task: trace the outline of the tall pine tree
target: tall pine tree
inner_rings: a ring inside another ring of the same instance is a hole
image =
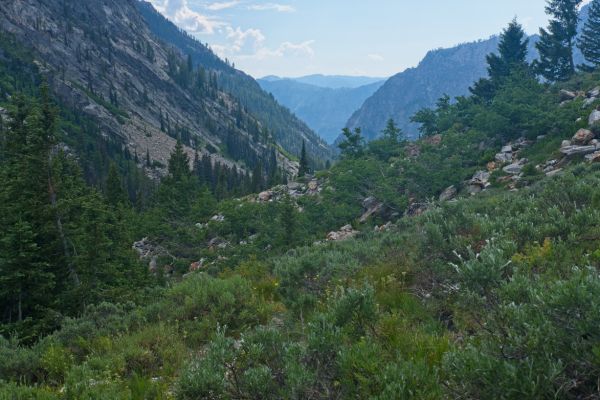
[[[581,35],[578,41],[578,46],[582,52],[587,62],[591,64],[591,68],[596,69],[600,64],[600,0],[593,0],[590,6],[588,19],[585,24]]]
[[[579,18],[579,7],[583,0],[548,0],[546,11],[552,18],[547,29],[540,28],[540,41],[536,44],[540,57],[535,63],[536,72],[549,81],[564,81],[569,79],[575,72],[575,67],[573,57],[573,53]]]
[[[305,142],[303,139],[301,153],[299,163],[298,177],[303,177],[309,172],[309,168],[307,155],[306,150]]]
[[[186,177],[190,176],[190,162],[188,156],[184,150],[182,145],[180,141],[177,141],[175,148],[168,162],[168,170],[171,176],[175,181],[179,181]]]
[[[500,37],[500,42],[498,48],[498,54],[493,53],[489,54],[486,58],[488,65],[488,78],[483,78],[477,82],[470,90],[472,94],[479,98],[486,100],[491,100],[498,89],[508,77],[518,71],[527,71],[529,66],[526,60],[529,42],[523,29],[516,19],[513,19],[508,26],[503,31]]]

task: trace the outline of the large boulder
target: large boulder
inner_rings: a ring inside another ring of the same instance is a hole
[[[263,191],[265,192],[261,192],[258,196],[259,201],[263,202],[267,202],[270,201],[273,195],[273,192],[269,191]]]
[[[350,225],[345,225],[338,231],[330,232],[327,236],[327,240],[330,241],[341,241],[349,239],[355,236],[359,233],[359,231],[352,229],[354,228]]]
[[[600,86],[598,86],[593,89],[589,91],[588,90],[587,96],[591,98],[595,98],[600,97]]]
[[[376,206],[381,203],[375,198],[376,197],[370,196],[364,199],[363,198],[362,205],[363,209],[367,210]]]
[[[518,162],[511,164],[503,168],[503,171],[511,175],[519,175],[521,172],[523,168],[523,164],[521,162]]]
[[[585,145],[589,143],[593,138],[594,140],[594,134],[591,130],[585,129],[580,129],[573,137],[570,142],[574,145]]]
[[[588,162],[592,163],[596,163],[600,162],[600,151],[596,151],[596,152],[586,155],[585,158]]]
[[[383,203],[379,202],[376,198],[371,196],[364,199],[362,205],[364,210],[363,215],[359,218],[360,223],[364,223],[373,215],[382,213],[384,207]]]
[[[477,171],[469,182],[469,185],[476,185],[481,187],[482,189],[488,186],[489,186],[489,180],[491,175],[490,172],[486,171]]]
[[[574,92],[563,89],[561,89],[559,94],[560,98],[561,101],[565,101],[574,100],[577,96],[578,95]]]
[[[561,153],[568,157],[572,156],[581,155],[586,155],[592,153],[594,153],[597,149],[595,145],[582,146],[578,146],[572,145],[571,146],[567,146],[560,149]]]
[[[503,164],[511,162],[513,158],[512,153],[510,153],[500,152],[495,155],[495,161],[501,164]]]
[[[590,114],[588,122],[590,126],[593,126],[595,123],[600,122],[600,112],[599,110],[595,110]]]
[[[222,214],[218,214],[211,217],[210,221],[217,222],[219,223],[224,221],[225,219],[225,218]]]
[[[457,194],[457,190],[455,186],[453,185],[447,188],[440,194],[439,199],[440,202],[443,202],[451,200],[455,198]]]

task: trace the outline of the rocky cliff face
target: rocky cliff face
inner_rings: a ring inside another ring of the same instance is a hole
[[[200,65],[213,71],[217,74],[218,83],[220,88],[233,96],[255,117],[268,129],[276,142],[288,152],[298,156],[304,142],[312,160],[319,166],[324,165],[325,161],[334,155],[330,147],[322,140],[301,120],[280,104],[269,94],[262,90],[257,81],[243,72],[238,70],[218,57],[206,46],[180,29],[154,9],[150,3],[143,1],[137,1],[136,6],[153,34],[162,41],[178,49],[182,54],[189,55],[190,59],[194,65]]]
[[[409,69],[392,77],[352,115],[347,124],[351,128],[361,127],[366,138],[370,140],[376,138],[384,127],[388,118],[393,118],[398,124],[412,139],[418,135],[417,125],[410,123],[410,117],[422,108],[434,106],[436,100],[446,94],[453,97],[468,94],[468,88],[478,79],[486,75],[486,67],[485,56],[497,50],[498,38],[493,38],[488,40],[460,45],[454,48],[430,51],[417,67]]]
[[[0,4],[0,30],[11,34],[25,47],[31,49],[38,65],[56,94],[64,102],[79,111],[95,118],[103,135],[118,139],[132,154],[137,153],[142,157],[148,151],[152,160],[165,165],[177,138],[181,139],[190,156],[196,148],[201,153],[211,154],[212,159],[229,165],[236,163],[249,170],[252,163],[267,157],[273,152],[272,139],[266,134],[256,134],[267,130],[232,96],[215,88],[199,95],[176,81],[169,72],[173,63],[185,64],[182,54],[155,38],[136,8],[135,0],[3,0]],[[279,164],[292,173],[297,166],[278,151]],[[243,148],[232,156],[231,142]]]

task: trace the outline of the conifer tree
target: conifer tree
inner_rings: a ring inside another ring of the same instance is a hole
[[[258,162],[257,162],[253,170],[251,184],[251,189],[253,192],[257,192],[263,189],[264,185],[263,167],[261,161],[260,161]]]
[[[382,131],[383,135],[384,139],[385,139],[392,142],[393,143],[397,143],[401,140],[402,134],[402,129],[398,128],[395,122],[391,117],[387,122],[386,128]]]
[[[506,79],[517,71],[527,71],[529,66],[526,60],[528,51],[528,45],[529,41],[522,27],[515,18],[509,23],[508,27],[504,29],[500,37],[500,42],[498,48],[498,54],[493,53],[489,54],[486,58],[488,65],[488,78],[482,78],[470,89],[471,93],[480,98],[487,100],[491,100],[498,89]]]
[[[541,57],[535,63],[535,71],[550,81],[563,81],[569,79],[575,72],[575,67],[573,59],[573,51],[579,18],[579,7],[583,0],[548,0],[546,11],[552,18],[547,29],[540,28],[540,40],[536,45]]]
[[[186,154],[180,141],[178,140],[174,150],[172,153],[168,162],[168,170],[171,176],[175,181],[179,181],[190,175],[190,168],[188,155]]]
[[[113,206],[117,206],[120,204],[125,204],[127,197],[120,177],[115,163],[111,163],[110,165],[106,183],[106,196],[109,204]]]
[[[588,19],[585,24],[581,35],[578,41],[578,46],[582,52],[586,60],[594,69],[600,66],[600,0],[593,0],[590,6]]]
[[[303,139],[301,153],[299,163],[298,177],[304,177],[309,171],[308,161],[307,157],[305,141]]]
[[[363,154],[364,148],[364,140],[361,134],[361,128],[356,128],[353,132],[349,128],[345,128],[341,131],[345,139],[337,145],[340,149],[343,157],[357,157]]]

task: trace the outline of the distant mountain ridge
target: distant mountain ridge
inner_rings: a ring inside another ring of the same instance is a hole
[[[429,51],[417,67],[408,69],[393,76],[358,109],[349,119],[346,126],[352,129],[360,127],[366,139],[371,140],[379,136],[389,118],[393,118],[409,138],[416,138],[418,134],[418,126],[409,120],[419,109],[433,107],[438,99],[446,94],[453,98],[469,94],[468,88],[477,80],[487,75],[486,55],[497,51],[499,37],[495,36],[488,39],[463,44],[450,48]],[[531,35],[529,46],[529,61],[535,59],[538,55],[535,44],[539,39],[539,35]],[[589,9],[589,4],[581,10],[581,26],[587,20]],[[575,51],[575,64],[584,63],[580,51]]]
[[[273,95],[277,101],[289,108],[292,112],[305,122],[327,142],[332,143],[337,137],[352,113],[362,105],[364,101],[383,85],[383,80],[354,88],[350,87],[335,88],[318,86],[302,82],[312,79],[286,79],[275,77],[265,77],[258,81],[262,88]],[[353,85],[366,81],[370,81],[375,78],[364,78],[336,79],[344,77],[337,77],[329,83],[335,86],[340,84]]]
[[[267,81],[271,82],[284,80],[288,80],[324,88],[336,89],[347,88],[356,88],[384,81],[388,78],[382,77],[354,76],[334,75],[312,74],[314,75],[303,76],[295,78],[284,77],[280,77],[272,75],[261,78],[258,81]]]

